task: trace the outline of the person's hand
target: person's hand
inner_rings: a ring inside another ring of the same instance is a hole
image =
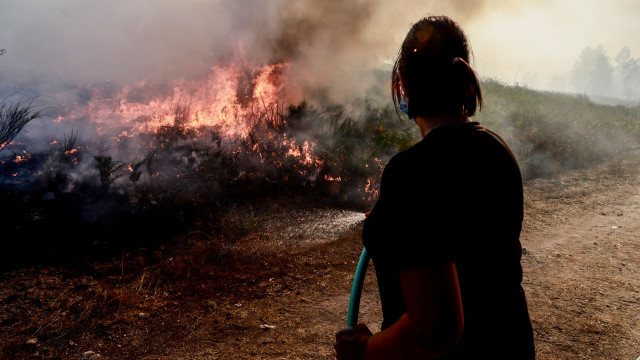
[[[367,342],[372,335],[371,332],[365,324],[359,324],[355,327],[346,327],[336,333],[336,342],[334,346],[336,353],[336,360],[358,360],[363,358]]]

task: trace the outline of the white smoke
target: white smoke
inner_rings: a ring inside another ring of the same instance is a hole
[[[34,0],[4,0],[0,6],[0,47],[7,52],[0,59],[0,79],[25,84],[36,80],[69,83],[100,83],[108,80],[117,83],[130,83],[144,80],[156,82],[203,77],[217,61],[228,59],[240,49],[248,60],[263,63],[288,57],[294,61],[293,80],[301,89],[320,85],[328,88],[330,96],[337,98],[361,93],[373,81],[365,70],[388,62],[395,54],[410,24],[427,14],[446,14],[459,21],[468,33],[476,56],[476,65],[481,75],[500,79],[507,82],[528,82],[535,87],[561,86],[583,48],[603,44],[612,57],[624,46],[629,46],[634,54],[640,53],[639,23],[635,17],[640,10],[640,3],[632,0],[601,1],[547,0],[426,1],[356,0],[351,1],[271,0],[183,0],[128,1],[64,0],[43,2]]]

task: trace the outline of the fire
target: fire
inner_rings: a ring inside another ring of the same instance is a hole
[[[309,113],[324,121],[324,115],[312,108],[306,108],[306,102],[290,105],[285,101],[291,94],[286,90],[290,68],[288,62],[253,66],[237,58],[230,62],[215,64],[205,78],[194,80],[179,80],[164,84],[156,84],[143,81],[119,87],[110,82],[88,86],[80,89],[76,103],[66,103],[59,108],[53,123],[71,122],[83,127],[81,141],[77,137],[77,130],[65,135],[63,140],[48,140],[60,156],[47,158],[48,173],[63,171],[75,181],[84,178],[75,174],[97,165],[90,163],[96,153],[112,157],[114,163],[129,164],[121,169],[128,175],[115,174],[118,186],[128,186],[129,179],[135,189],[142,189],[135,184],[140,180],[152,187],[175,183],[178,188],[195,189],[192,179],[201,177],[222,191],[228,182],[235,185],[244,181],[266,180],[269,184],[279,182],[298,183],[304,186],[326,186],[331,194],[338,196],[347,191],[351,199],[377,197],[377,180],[370,179],[364,188],[364,177],[348,175],[340,164],[347,162],[350,155],[334,148],[334,139],[327,140],[326,133],[342,131],[327,121],[312,122]],[[366,159],[363,166],[375,171],[380,164]],[[30,159],[26,152],[12,160],[17,163]]]
[[[287,155],[299,159],[302,165],[313,165],[316,161],[315,157],[312,153],[313,145],[314,144],[307,140],[306,139],[301,146],[297,146],[295,141],[286,142],[283,144],[290,146],[290,148],[287,153]]]
[[[18,163],[20,163],[28,160],[31,159],[31,155],[25,150],[23,150],[24,156],[20,155],[17,155],[13,161],[13,162]]]
[[[364,200],[369,201],[376,200],[379,196],[379,184],[384,168],[384,164],[382,160],[378,158],[373,159],[379,174],[375,177],[367,179],[364,190],[365,195]]]
[[[328,175],[325,175],[324,179],[327,181],[335,181],[339,182],[343,180],[342,179],[339,175],[337,178],[332,177]]]
[[[313,179],[317,174],[313,168],[323,164],[314,153],[316,142],[312,139],[297,140],[286,125],[285,86],[290,65],[286,63],[281,63],[251,66],[237,59],[231,63],[213,65],[207,78],[192,81],[180,80],[167,85],[150,84],[144,81],[115,89],[109,84],[87,88],[88,99],[82,106],[72,107],[57,119],[88,119],[98,137],[112,143],[100,146],[125,146],[126,139],[137,138],[141,147],[135,156],[142,157],[153,151],[171,151],[183,135],[191,140],[201,140],[216,148],[224,147],[229,154],[246,153],[257,158],[265,166],[283,169],[294,169],[306,178]],[[80,149],[66,150],[65,155],[72,155]],[[213,132],[219,140],[210,140]],[[134,171],[129,165],[129,173]]]
[[[264,113],[272,110],[273,104],[278,104],[282,95],[284,84],[283,78],[288,68],[288,64],[275,64],[258,67],[243,66],[237,63],[212,66],[209,76],[203,80],[193,81],[179,80],[167,86],[152,85],[145,82],[124,86],[121,90],[113,94],[102,93],[104,89],[98,88],[90,89],[91,97],[86,106],[70,112],[60,118],[74,118],[85,117],[95,124],[100,135],[116,133],[126,137],[131,137],[145,133],[154,133],[164,126],[180,125],[186,129],[198,131],[203,128],[219,128],[222,134],[229,137],[245,137],[249,133],[252,119]]]
[[[312,154],[312,145],[309,141],[305,141],[303,144],[303,148],[302,152],[304,155],[304,159],[303,163],[308,165],[313,163],[314,161]]]
[[[379,190],[378,189],[375,185],[375,181],[374,181],[370,178],[371,179],[367,179],[367,182],[364,190],[367,195],[367,199],[365,200],[369,200],[378,198],[379,194]]]

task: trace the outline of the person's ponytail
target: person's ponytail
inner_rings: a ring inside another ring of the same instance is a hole
[[[459,95],[462,97],[462,106],[466,116],[473,116],[478,108],[481,109],[483,100],[479,81],[475,72],[469,64],[462,57],[455,57],[452,62],[453,70],[452,72],[458,87],[463,93]]]

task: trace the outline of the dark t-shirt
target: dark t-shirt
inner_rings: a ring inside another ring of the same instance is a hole
[[[464,313],[464,330],[459,347],[442,359],[479,358],[504,359],[534,359],[533,336],[524,293],[521,286],[522,270],[520,263],[522,249],[519,239],[523,217],[523,196],[521,175],[516,160],[501,137],[473,122],[439,127],[431,131],[421,142],[392,158],[383,171],[379,199],[364,225],[362,237],[375,265],[383,311],[383,330],[394,323],[406,310],[398,273],[404,269],[434,266],[455,262],[458,274]]]

